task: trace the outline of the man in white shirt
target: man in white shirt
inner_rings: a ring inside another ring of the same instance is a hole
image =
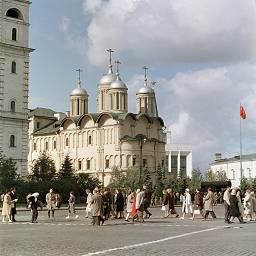
[[[231,188],[228,186],[224,193],[223,198],[224,203],[225,217],[225,223],[230,223],[230,219],[229,221],[230,215],[229,217],[230,213],[230,194]]]

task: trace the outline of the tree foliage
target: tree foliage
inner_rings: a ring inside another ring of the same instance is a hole
[[[74,179],[74,170],[72,165],[72,161],[69,156],[70,155],[66,155],[62,164],[61,168],[58,173],[57,175],[58,179]]]
[[[20,181],[20,179],[16,171],[17,171],[16,164],[13,160],[12,158],[8,158],[0,153],[0,187],[2,191],[0,192],[5,192],[5,191],[10,189],[12,186],[16,186]]]
[[[56,177],[56,172],[55,163],[51,158],[46,152],[43,152],[35,162],[33,166],[32,167],[32,173],[30,177],[33,180],[39,182],[47,181],[48,182],[53,182]]]

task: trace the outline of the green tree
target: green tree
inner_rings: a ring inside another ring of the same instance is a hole
[[[89,174],[85,173],[81,173],[77,174],[75,178],[76,178],[77,188],[78,186],[79,193],[81,196],[85,196],[86,192],[86,189],[90,189],[91,191],[96,187],[100,187],[101,183],[98,178],[90,176]]]
[[[8,158],[0,153],[0,188],[4,191],[0,191],[3,192],[9,189],[13,186],[16,186],[19,181],[20,181],[19,176],[18,177],[16,170],[17,172],[16,164],[13,160],[12,158]]]
[[[49,155],[44,152],[43,152],[35,162],[33,166],[32,167],[32,175],[29,177],[33,180],[39,182],[53,182],[56,176],[56,170],[54,161],[51,159]]]
[[[247,188],[251,188],[252,187],[252,183],[247,178],[243,178],[240,183],[240,188],[243,194],[245,192]]]
[[[152,191],[152,176],[148,168],[147,167],[143,169],[143,184],[145,184],[146,185],[148,190],[151,191]]]
[[[112,169],[111,181],[109,185],[109,187],[116,188],[114,189],[120,188],[124,188],[126,183],[126,172],[124,172],[118,168],[114,166]]]
[[[216,176],[211,169],[210,169],[206,171],[204,175],[204,181],[210,182],[211,181],[216,181]]]
[[[164,172],[163,167],[162,169],[160,165],[158,165],[156,172],[156,194],[159,199],[162,195],[162,191],[164,188]]]
[[[69,156],[70,155],[66,155],[61,167],[61,168],[58,173],[57,175],[58,179],[74,179],[74,170],[72,164],[72,162]]]
[[[228,178],[225,171],[219,171],[221,172],[217,172],[215,176],[216,180],[219,181],[228,181]]]
[[[255,190],[256,192],[256,178],[255,178],[251,180],[251,186],[254,192]]]
[[[190,186],[191,191],[195,192],[195,190],[200,188],[201,187],[201,183],[203,179],[201,172],[199,169],[193,169],[192,174]]]

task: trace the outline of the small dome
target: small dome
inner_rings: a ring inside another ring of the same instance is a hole
[[[88,95],[85,89],[81,88],[75,88],[71,93],[70,95],[73,96],[88,96]]]
[[[139,93],[154,93],[154,91],[151,87],[147,86],[145,86],[141,88],[138,92]]]
[[[111,83],[110,88],[111,89],[127,89],[127,87],[123,81],[118,77],[117,78],[114,82]]]
[[[109,74],[103,75],[104,76],[100,79],[99,84],[100,85],[106,85],[110,84],[116,80],[116,75],[112,73],[107,73]]]

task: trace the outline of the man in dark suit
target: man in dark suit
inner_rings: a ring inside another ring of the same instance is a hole
[[[10,189],[12,190],[11,191],[10,196],[12,201],[11,212],[11,220],[14,222],[16,222],[15,216],[17,211],[16,210],[16,202],[18,201],[16,193],[16,188],[14,187]]]

